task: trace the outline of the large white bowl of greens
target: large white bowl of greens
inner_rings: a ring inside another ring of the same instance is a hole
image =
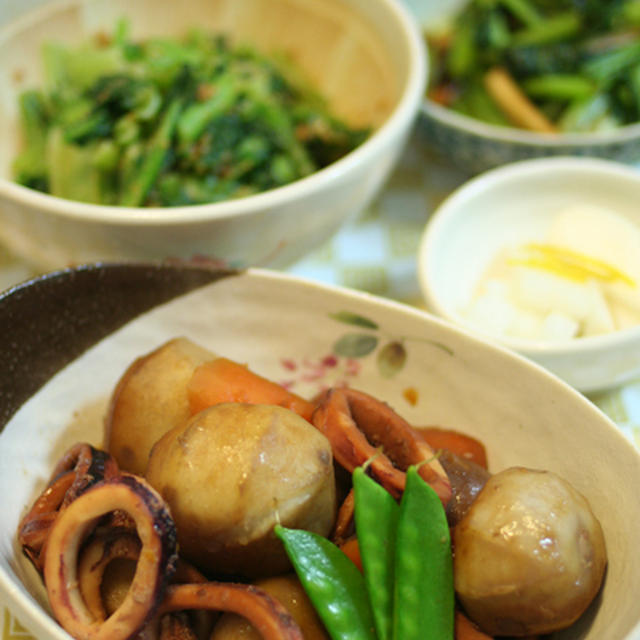
[[[393,165],[418,110],[426,75],[426,58],[417,28],[403,7],[393,0],[311,3],[300,0],[244,2],[190,0],[177,13],[172,2],[106,2],[102,0],[68,0],[46,4],[5,27],[0,34],[1,90],[0,199],[2,239],[18,254],[44,269],[97,258],[156,258],[204,255],[242,264],[286,265],[327,239],[349,216],[356,215],[369,203]]]

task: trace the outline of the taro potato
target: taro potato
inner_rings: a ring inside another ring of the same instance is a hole
[[[329,640],[329,637],[320,619],[300,582],[294,574],[290,574],[261,580],[254,583],[278,600],[289,612],[299,626],[305,640]],[[236,640],[240,638],[247,640],[262,640],[263,636],[255,629],[247,619],[237,614],[225,613],[217,623],[210,640]]]
[[[145,476],[168,503],[176,523],[181,555],[210,575],[239,576],[245,578],[263,577],[282,573],[290,567],[281,543],[272,532],[277,521],[286,526],[307,529],[327,536],[334,522],[336,501],[334,471],[330,444],[327,439],[308,422],[288,409],[273,405],[234,403],[221,403],[195,414],[188,422],[169,431],[153,447]]]
[[[135,360],[124,373],[113,392],[105,424],[105,447],[115,458],[122,469],[140,475],[144,474],[151,447],[164,433],[187,420],[190,415],[187,391],[188,384],[196,367],[200,364],[214,358],[214,354],[185,338],[174,338],[150,353]]]
[[[489,635],[525,636],[543,634],[569,626],[582,614],[599,590],[606,565],[606,551],[601,527],[585,498],[566,481],[553,473],[516,467],[492,475],[466,514],[453,531],[455,590],[468,615]]]

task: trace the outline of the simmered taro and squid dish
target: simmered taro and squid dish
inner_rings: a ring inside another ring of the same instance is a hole
[[[306,399],[242,364],[213,353],[182,336],[169,341],[131,363],[111,394],[101,443],[78,442],[58,461],[44,490],[26,510],[17,530],[18,544],[42,577],[53,616],[77,640],[264,638],[270,640],[330,639],[410,640],[414,638],[477,640],[492,638],[538,638],[573,625],[599,593],[607,564],[604,534],[585,497],[555,472],[518,467],[491,472],[483,443],[450,427],[412,425],[389,405],[363,390],[339,385]]]

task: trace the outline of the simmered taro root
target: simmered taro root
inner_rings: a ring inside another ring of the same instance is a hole
[[[181,555],[204,571],[216,576],[227,575],[251,578],[272,575],[286,571],[290,565],[280,543],[271,531],[278,521],[289,527],[309,529],[325,536],[330,532],[335,518],[336,494],[331,448],[328,440],[308,422],[290,410],[273,405],[253,405],[242,403],[222,403],[201,411],[183,425],[175,428],[163,436],[153,448],[146,473],[147,478],[168,503],[177,526]]]
[[[496,474],[489,479],[465,516],[453,530],[455,590],[468,615],[488,634],[518,636],[546,633],[569,626],[582,614],[599,590],[606,565],[606,550],[602,531],[585,498],[568,483],[553,473],[515,467]]]
[[[150,450],[157,440],[170,429],[186,421],[190,415],[187,388],[196,366],[215,357],[212,353],[185,338],[174,338],[150,353],[135,360],[128,368],[121,378],[113,393],[105,425],[105,447],[115,458],[121,469],[140,475],[144,475]]]
[[[310,600],[295,574],[290,574],[263,579],[254,583],[282,603],[292,616],[301,629],[305,640],[329,640],[329,637],[321,621]],[[240,638],[247,640],[261,640],[262,636],[246,618],[233,613],[225,613],[217,623],[210,640],[236,640]]]

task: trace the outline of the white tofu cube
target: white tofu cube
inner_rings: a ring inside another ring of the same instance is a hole
[[[577,337],[580,331],[580,323],[573,318],[561,312],[554,311],[548,314],[544,319],[540,325],[540,332],[539,336],[542,340],[554,342],[568,340]]]
[[[486,291],[475,298],[464,314],[471,326],[484,333],[495,336],[501,336],[505,334],[512,323],[516,313],[516,309],[506,296],[506,288],[499,286],[490,286]]]

